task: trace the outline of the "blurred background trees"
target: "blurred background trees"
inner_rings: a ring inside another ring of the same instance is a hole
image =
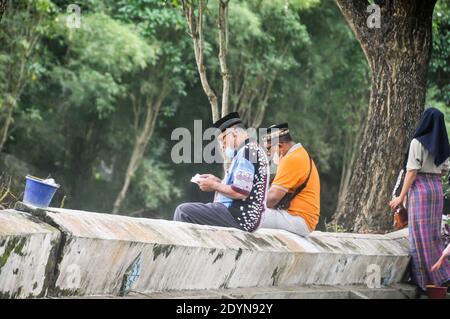
[[[200,192],[189,180],[193,174],[209,172],[221,175],[223,166],[206,164],[174,164],[170,157],[172,130],[178,127],[193,129],[194,120],[203,120],[203,129],[212,123],[211,107],[199,79],[192,41],[180,1],[140,0],[86,0],[81,5],[81,28],[68,28],[66,24],[68,0],[10,0],[0,23],[0,165],[0,190],[10,190],[5,200],[8,204],[13,195],[20,198],[26,173],[41,177],[52,176],[62,186],[53,202],[58,207],[64,198],[64,207],[155,218],[171,218],[176,205],[183,201],[212,201],[212,194]],[[227,65],[231,74],[229,108],[240,112],[249,126],[262,127],[284,121],[289,122],[294,138],[308,149],[318,165],[322,184],[322,217],[318,227],[323,230],[336,208],[337,198],[345,192],[369,101],[370,73],[363,52],[335,3],[327,0],[292,0],[286,1],[230,0]],[[446,2],[438,0],[433,19],[433,50],[430,66],[427,102],[439,107],[449,115],[449,8]],[[218,58],[219,44],[217,1],[210,0],[205,11],[204,49],[206,72],[212,88],[220,97],[223,82]]]

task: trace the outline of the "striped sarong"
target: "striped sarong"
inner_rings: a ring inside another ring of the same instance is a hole
[[[431,267],[439,258],[445,248],[441,231],[441,225],[443,209],[443,194],[442,183],[439,175],[435,174],[425,174],[419,173],[408,194],[408,209],[409,245],[412,258],[412,277],[415,282],[421,289],[426,290],[426,285],[429,284],[441,285],[450,280],[450,262],[446,259],[441,269],[434,272],[430,272]]]

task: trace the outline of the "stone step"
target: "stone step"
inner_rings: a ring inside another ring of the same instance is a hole
[[[417,287],[405,284],[398,284],[386,287],[370,289],[363,285],[345,286],[314,286],[316,285],[307,286],[269,287],[243,288],[208,290],[193,290],[164,292],[144,293],[131,291],[127,295],[120,297],[110,295],[106,296],[72,297],[64,297],[62,298],[114,299],[181,299],[185,300],[192,299],[413,299],[417,297]]]

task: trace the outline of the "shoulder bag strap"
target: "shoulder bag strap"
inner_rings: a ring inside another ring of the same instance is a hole
[[[310,166],[310,168],[308,176],[306,180],[292,193],[291,194],[292,196],[290,197],[294,198],[296,196],[306,187],[311,175],[312,169],[312,160],[311,156],[307,153],[309,158]]]

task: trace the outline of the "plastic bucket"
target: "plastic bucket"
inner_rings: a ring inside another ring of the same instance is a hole
[[[56,191],[60,187],[57,185],[51,185],[43,182],[43,180],[32,176],[26,175],[26,183],[23,201],[25,204],[30,205],[41,208],[47,208],[49,205]]]
[[[446,299],[447,295],[447,287],[441,287],[433,285],[427,285],[427,294],[430,299]]]

